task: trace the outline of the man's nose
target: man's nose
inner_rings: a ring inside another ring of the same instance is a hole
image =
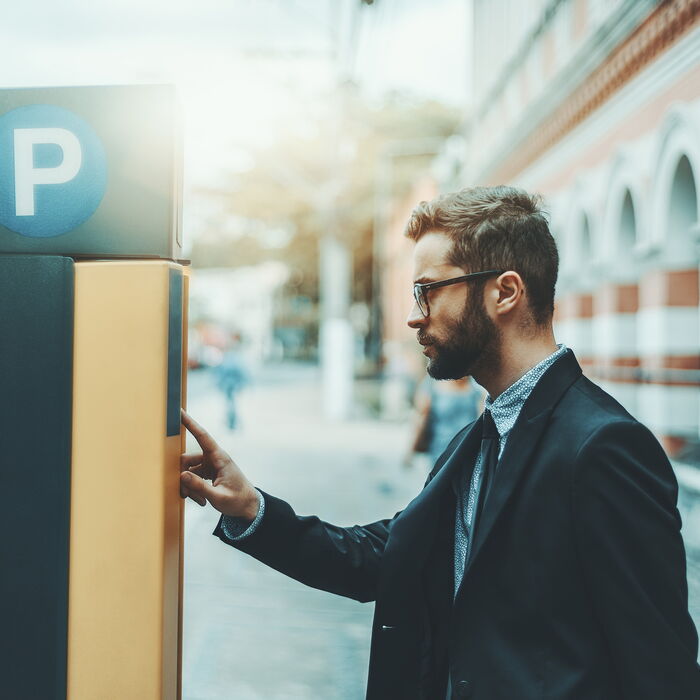
[[[417,302],[414,301],[414,303],[408,316],[406,321],[408,326],[412,328],[416,329],[426,324],[427,319],[423,315],[418,306]]]

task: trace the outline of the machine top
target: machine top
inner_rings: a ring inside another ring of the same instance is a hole
[[[180,119],[174,87],[165,85],[148,86],[128,86],[0,89],[0,253],[27,253],[64,255],[79,258],[163,258],[176,260],[182,257],[181,224],[182,168]]]

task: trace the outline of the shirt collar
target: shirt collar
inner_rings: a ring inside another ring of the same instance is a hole
[[[567,349],[564,344],[558,344],[557,350],[529,370],[525,374],[512,384],[495,399],[487,396],[485,400],[485,409],[490,410],[501,440],[512,429],[525,402],[539,380],[546,371]]]

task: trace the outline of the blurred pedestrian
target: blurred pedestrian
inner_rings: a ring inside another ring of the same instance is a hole
[[[482,392],[477,389],[469,376],[450,381],[438,381],[426,376],[417,389],[414,403],[416,415],[412,430],[410,447],[404,461],[405,466],[412,466],[414,453],[423,453],[428,454],[430,470],[457,433],[467,425],[477,419],[481,412],[483,401]]]
[[[240,334],[232,333],[227,347],[224,352],[221,363],[216,369],[217,385],[224,395],[226,402],[226,422],[229,429],[234,430],[238,425],[237,396],[241,389],[249,384],[250,379],[240,347],[241,343]]]
[[[559,253],[537,198],[511,187],[475,187],[419,204],[406,227],[414,247],[414,305],[408,320],[429,359],[428,374],[439,380],[470,376],[488,392],[484,413],[455,436],[429,475],[425,487],[399,514],[364,526],[339,527],[314,516],[298,516],[288,503],[256,488],[206,431],[183,412],[183,423],[198,441],[202,451],[181,457],[181,493],[203,505],[209,502],[222,514],[214,533],[225,543],[310,586],[375,605],[367,700],[543,700],[699,700],[698,635],[689,612],[685,553],[677,504],[678,487],[672,466],[657,439],[610,395],[583,375],[573,351],[555,342],[552,323]]]

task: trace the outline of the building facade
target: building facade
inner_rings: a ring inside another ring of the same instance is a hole
[[[465,126],[465,146],[459,172],[460,185],[512,183],[543,195],[561,257],[555,316],[556,338],[574,349],[587,375],[615,396],[631,412],[655,432],[671,456],[687,462],[700,462],[700,230],[698,223],[700,172],[700,0],[474,0],[474,62],[475,110]]]

